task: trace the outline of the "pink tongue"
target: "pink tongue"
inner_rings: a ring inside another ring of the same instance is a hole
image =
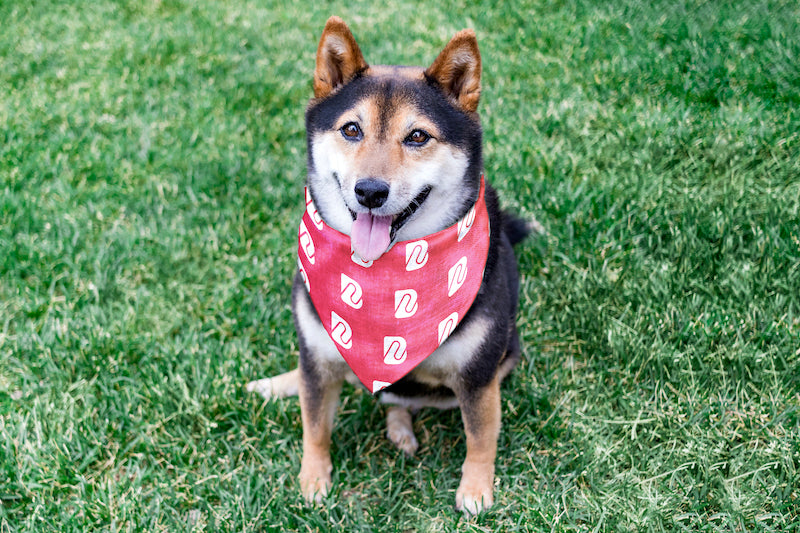
[[[392,216],[374,216],[368,212],[358,214],[356,219],[353,223],[351,231],[351,245],[360,258],[365,261],[372,261],[378,259],[387,249],[390,243],[390,236]]]

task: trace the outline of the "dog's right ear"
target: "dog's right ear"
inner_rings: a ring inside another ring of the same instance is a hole
[[[316,59],[316,66],[314,76],[314,94],[316,98],[324,98],[349,81],[368,66],[350,30],[343,20],[335,15],[328,19],[319,43]]]

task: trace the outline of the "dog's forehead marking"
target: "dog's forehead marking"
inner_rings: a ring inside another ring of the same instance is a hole
[[[358,122],[365,134],[383,142],[396,140],[397,137],[404,138],[414,129],[423,129],[435,137],[441,132],[435,121],[426,114],[413,93],[402,90],[370,92],[364,94],[353,106],[341,113],[335,124],[335,129],[339,129],[347,123],[353,121]],[[387,84],[393,83],[387,80]]]

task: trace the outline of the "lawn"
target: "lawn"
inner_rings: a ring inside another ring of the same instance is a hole
[[[561,1],[412,3],[393,6],[340,1],[288,8],[278,1],[0,2],[0,532],[47,531],[800,531],[800,5],[793,1]],[[297,482],[302,434],[297,399],[266,401],[243,390],[246,382],[294,368],[298,353],[289,305],[305,169],[304,116],[318,37],[331,13],[347,20],[371,63],[429,64],[451,35],[464,27],[476,28],[484,63],[482,103],[486,173],[507,207],[543,223],[549,232],[520,245],[522,363],[503,386],[503,416],[493,509],[475,518],[463,517],[453,506],[465,445],[458,412],[423,411],[414,419],[421,450],[407,459],[384,437],[383,409],[363,391],[346,386],[334,436],[334,491],[320,508],[303,503]]]

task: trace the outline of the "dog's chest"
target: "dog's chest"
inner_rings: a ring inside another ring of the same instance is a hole
[[[450,337],[435,351],[410,372],[409,376],[418,381],[431,386],[443,385],[452,389],[456,386],[455,378],[477,353],[490,331],[491,321],[485,317],[477,317],[465,324],[460,325]]]

